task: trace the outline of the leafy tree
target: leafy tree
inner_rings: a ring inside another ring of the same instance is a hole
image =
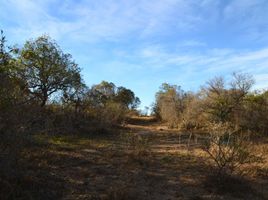
[[[68,89],[73,87],[81,82],[80,69],[76,63],[72,59],[71,55],[63,53],[63,52],[54,40],[53,40],[48,36],[42,36],[34,40],[27,41],[24,46],[19,53],[19,62],[22,68],[21,72],[21,76],[26,80],[29,91],[34,97],[41,101],[41,107],[43,107],[47,102],[52,95],[60,91],[65,91]]]
[[[0,72],[3,73],[5,65],[6,67],[10,58],[10,56],[6,49],[6,44],[5,46],[6,41],[6,37],[5,37],[3,32],[1,29],[0,44]]]
[[[115,95],[116,91],[116,87],[114,83],[105,81],[100,82],[102,83],[93,86],[92,89],[97,91],[106,97],[107,99],[113,97]]]
[[[156,104],[154,110],[159,113],[160,116],[162,120],[167,121],[171,127],[175,127],[178,126],[179,119],[184,109],[184,101],[187,95],[186,94],[181,88],[180,86],[167,84],[168,83],[163,83],[161,87],[160,86],[160,90],[156,95]]]
[[[66,88],[64,91],[62,99],[62,103],[63,101],[64,105],[66,105],[70,107],[74,107],[74,109],[76,113],[80,111],[82,109],[84,102],[85,96],[88,90],[88,88],[83,82],[79,82],[77,81],[73,86],[72,88]]]
[[[116,87],[114,83],[110,82],[110,83],[106,81],[102,81],[100,84],[94,85],[92,86],[90,91],[90,95],[89,95],[92,100],[93,101],[97,102],[100,105],[104,106],[104,104],[108,101],[112,100],[114,98],[116,91]]]
[[[22,125],[19,122],[23,120],[18,121],[19,117],[19,113],[24,113],[21,111],[23,103],[24,105],[27,101],[27,94],[26,90],[24,86],[24,80],[18,77],[17,75],[16,61],[14,53],[15,49],[10,47],[6,47],[6,38],[1,30],[0,41],[0,111],[1,109],[0,116],[0,132],[2,128],[4,131],[16,129],[15,125],[18,126]]]
[[[11,80],[8,72],[10,56],[8,52],[6,50],[6,45],[5,47],[6,40],[2,30],[1,29],[0,48],[0,107],[1,111],[0,116],[0,122],[3,124],[4,117],[4,113],[8,108],[11,104],[11,96],[10,94],[12,90],[11,85]]]
[[[247,129],[260,133],[264,135],[268,135],[268,91],[263,91],[265,92],[260,92],[252,93],[246,96],[246,98],[245,102],[243,106],[243,111],[239,118],[240,126],[245,129]]]
[[[116,87],[115,83],[103,81],[99,84],[95,85],[93,85],[89,93],[89,98],[90,96],[91,101],[97,103],[98,105],[105,106],[106,103],[111,102],[115,102],[120,104],[126,108],[129,109],[134,109],[138,106],[140,102],[139,98],[135,96],[134,92],[129,89],[126,88],[121,86],[120,87]]]
[[[23,80],[18,77],[15,65],[15,60],[13,52],[15,50],[11,48],[6,46],[6,39],[3,33],[3,31],[1,31],[0,42],[0,102],[2,106],[7,108],[7,106],[13,104],[18,103],[18,99],[21,99],[23,94],[22,93],[24,88],[23,87]]]
[[[138,97],[135,97],[135,96],[134,92],[129,89],[126,88],[121,86],[117,88],[117,92],[115,96],[115,101],[120,103],[127,108],[134,109],[140,104],[140,101]]]

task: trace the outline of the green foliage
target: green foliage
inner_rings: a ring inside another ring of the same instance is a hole
[[[129,89],[126,88],[121,86],[122,87],[118,87],[117,90],[116,94],[114,98],[115,101],[122,104],[123,106],[127,108],[134,109],[139,105],[140,101],[138,97],[135,97],[135,96],[134,92]]]
[[[115,102],[120,104],[127,109],[136,109],[140,102],[139,98],[135,96],[134,92],[129,89],[126,88],[121,86],[120,87],[116,87],[114,83],[110,82],[102,81],[101,83],[93,86],[92,87],[88,94],[89,97],[93,102],[103,106],[108,102]]]
[[[6,47],[6,38],[1,31],[0,44],[0,108],[0,131],[12,130],[16,130],[31,132],[52,132],[56,133],[75,132],[82,130],[92,130],[86,127],[100,128],[104,129],[120,123],[124,120],[126,113],[137,107],[140,101],[135,95],[134,92],[124,87],[116,87],[115,84],[104,81],[99,84],[93,86],[89,89],[84,83],[80,74],[80,69],[69,54],[64,53],[55,41],[48,36],[43,36],[27,41],[21,49]]]
[[[80,70],[76,63],[72,59],[71,55],[63,53],[59,47],[54,40],[47,36],[41,36],[35,40],[31,40],[26,42],[24,46],[19,52],[18,64],[21,66],[20,76],[25,80],[26,80],[29,91],[36,99],[40,100],[42,107],[46,104],[52,94],[59,92],[65,91],[77,85],[81,82]]]
[[[15,130],[21,125],[20,121],[23,120],[18,121],[20,116],[19,115],[22,110],[23,105],[27,100],[27,90],[24,86],[24,80],[23,80],[16,76],[16,70],[15,72],[14,62],[15,58],[13,53],[13,49],[9,47],[6,47],[6,40],[2,30],[1,32],[0,45],[0,132],[10,130],[8,131]]]
[[[247,95],[245,102],[243,106],[243,111],[242,113],[239,121],[242,128],[251,130],[252,132],[256,132],[263,135],[268,135],[268,93],[266,90],[265,92]]]

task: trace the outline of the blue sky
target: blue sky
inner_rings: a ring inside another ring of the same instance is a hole
[[[142,106],[149,105],[153,102],[155,93],[163,82],[180,85],[186,90],[196,90],[208,80],[216,75],[221,75],[228,77],[234,70],[252,74],[256,81],[255,88],[268,88],[268,0],[103,0],[99,1],[93,0],[0,0],[0,29],[3,29],[10,43],[21,45],[28,39],[37,37],[43,34],[48,34],[57,41],[63,50],[71,54],[82,69],[83,78],[88,85],[96,84],[104,80],[113,82],[119,86],[124,86],[133,90],[142,101]]]

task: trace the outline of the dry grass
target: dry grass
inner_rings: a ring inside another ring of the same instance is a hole
[[[38,135],[34,138],[37,145],[32,145],[26,148],[23,154],[23,168],[19,180],[15,186],[2,183],[1,195],[12,189],[22,188],[18,191],[23,191],[22,197],[26,199],[94,199],[106,200],[119,199],[172,199],[266,199],[268,189],[267,170],[268,172],[267,143],[261,142],[256,146],[257,152],[266,156],[264,162],[253,166],[246,166],[245,169],[253,172],[242,179],[228,179],[220,184],[234,187],[220,187],[211,176],[211,164],[208,157],[200,147],[202,140],[192,141],[188,149],[188,134],[183,134],[175,130],[170,130],[160,127],[149,119],[135,119],[133,124],[112,134],[101,135],[97,134],[85,135],[73,135],[50,136]],[[0,199],[6,199],[4,195]]]

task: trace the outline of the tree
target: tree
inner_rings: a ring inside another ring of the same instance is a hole
[[[233,73],[232,79],[229,83],[230,87],[226,87],[225,80],[221,77],[216,77],[208,82],[207,83],[208,86],[204,89],[205,97],[205,102],[204,111],[210,115],[210,120],[217,122],[224,122],[238,120],[240,117],[241,112],[244,101],[248,93],[254,82],[253,78],[250,75],[241,73]]]
[[[257,132],[264,135],[268,135],[268,91],[264,91],[262,92],[257,92],[247,95],[243,108],[242,116],[241,114],[240,117],[240,126],[244,129],[249,129],[249,130]]]
[[[8,68],[9,58],[10,58],[9,54],[6,50],[6,45],[5,47],[6,40],[2,30],[1,29],[0,46],[0,111],[1,109],[0,116],[0,132],[4,129],[6,124],[7,124],[8,120],[5,120],[9,117],[7,117],[7,113],[10,111],[11,101],[10,101],[12,96],[9,94],[13,92],[12,91],[13,87],[9,87],[11,86],[11,80],[8,72]]]
[[[224,122],[229,120],[232,109],[232,104],[229,92],[225,87],[225,82],[223,78],[224,77],[215,77],[207,82],[207,86],[204,90],[205,95],[206,95],[204,107],[204,111],[208,113],[209,113],[210,119],[208,119],[217,122]]]
[[[78,82],[78,81],[71,87],[73,88],[66,88],[63,93],[63,95],[61,99],[63,104],[67,105],[67,107],[73,107],[76,113],[80,111],[81,111],[82,107],[85,102],[84,103],[85,96],[88,91],[88,87],[82,82]]]
[[[10,47],[6,46],[6,38],[3,33],[1,30],[0,41],[0,112],[0,131],[8,131],[16,129],[18,127],[22,127],[20,122],[21,122],[26,118],[18,116],[23,113],[22,108],[23,110],[23,106],[27,101],[27,97],[28,99],[26,88],[24,87],[25,83],[24,80],[17,76],[18,75],[17,71],[15,53],[14,55],[15,49]]]
[[[8,105],[14,105],[16,100],[16,103],[18,103],[18,100],[22,98],[24,90],[23,85],[23,80],[18,77],[17,74],[16,67],[14,66],[15,62],[14,53],[13,55],[14,49],[6,46],[6,39],[4,35],[2,30],[1,29],[0,42],[0,106],[4,106],[2,107],[7,109]]]
[[[114,83],[110,82],[110,83],[106,81],[102,81],[101,83],[92,86],[90,92],[90,96],[92,99],[94,101],[103,106],[108,101],[112,100],[115,96],[116,91],[116,87]]]
[[[127,109],[135,109],[140,103],[140,102],[139,98],[135,96],[134,92],[129,89],[126,88],[121,86],[120,87],[116,87],[115,83],[103,81],[99,84],[95,85],[93,85],[89,92],[89,95],[88,95],[92,102],[94,102],[98,104],[96,105],[103,106],[110,102],[115,102],[120,104]]]
[[[135,96],[134,92],[129,89],[126,88],[121,86],[122,87],[118,87],[117,90],[115,97],[115,101],[119,103],[120,103],[127,108],[134,109],[139,105],[140,101],[138,97],[135,97]]]
[[[154,109],[157,113],[158,112],[162,120],[167,121],[171,127],[178,126],[179,118],[182,113],[184,109],[184,102],[186,95],[186,93],[182,90],[180,86],[174,85],[170,85],[164,82],[160,88],[160,90],[156,95],[156,105]]]
[[[42,36],[34,40],[27,41],[24,46],[19,53],[19,63],[21,66],[21,76],[26,80],[29,91],[34,97],[41,101],[41,107],[43,107],[47,102],[51,95],[60,91],[64,91],[76,85],[81,82],[80,69],[76,63],[72,59],[71,55],[63,53],[57,43],[48,36]]]
[[[1,74],[3,73],[4,69],[5,66],[7,65],[10,58],[10,56],[8,52],[6,50],[6,44],[5,46],[6,41],[6,37],[5,37],[3,32],[1,29],[0,44],[0,70]]]

